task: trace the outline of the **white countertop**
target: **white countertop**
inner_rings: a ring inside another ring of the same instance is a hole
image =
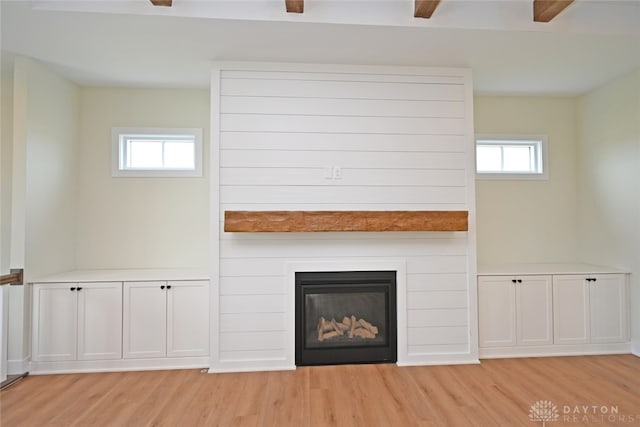
[[[509,264],[490,266],[478,266],[478,275],[529,275],[552,274],[596,274],[619,273],[629,273],[629,271],[618,269],[612,267],[596,265],[584,263],[531,263],[529,264]]]
[[[35,280],[29,280],[30,283],[50,283],[73,282],[94,282],[117,281],[143,281],[166,280],[209,280],[209,274],[206,270],[190,269],[101,269],[97,270],[74,270],[40,277]]]

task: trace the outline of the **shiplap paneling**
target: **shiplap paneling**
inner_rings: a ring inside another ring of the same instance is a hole
[[[408,302],[407,306],[409,310],[430,309],[465,309],[468,307],[467,294],[466,290],[464,291],[441,291],[419,292],[411,292],[411,297]]]
[[[434,74],[413,71],[406,73],[341,72],[238,69],[220,71],[219,92],[213,101],[219,109],[218,129],[220,215],[229,210],[469,210],[470,153],[468,77],[440,70]],[[225,233],[220,223],[219,238],[220,264],[218,362],[232,366],[260,366],[261,361],[291,360],[293,321],[291,294],[293,287],[285,273],[287,262],[330,262],[359,259],[373,264],[391,259],[405,260],[408,311],[399,315],[408,318],[404,352],[413,355],[460,353],[469,350],[469,241],[467,233],[270,233],[266,235]],[[342,171],[339,179],[332,178],[331,169],[338,167]]]
[[[358,116],[325,116],[265,114],[242,114],[222,113],[220,129],[222,132],[233,131],[256,132],[298,132],[321,133],[355,133],[364,134],[368,133],[397,134],[455,135],[460,135],[463,130],[464,119],[454,118],[433,118]]]
[[[465,354],[469,353],[469,343],[462,343],[460,344],[445,344],[423,345],[415,345],[409,346],[408,353],[414,356],[418,356],[422,355],[431,357],[438,356],[446,357],[452,354]]]
[[[379,200],[383,200],[387,203],[401,203],[407,200],[411,200],[417,203],[450,204],[463,203],[466,196],[466,189],[462,187],[410,187],[336,186],[301,187],[297,186],[273,186],[269,187],[257,186],[220,186],[220,197],[228,203],[285,203],[293,199],[301,203],[320,203],[328,206],[345,203],[374,203]]]
[[[248,79],[226,78],[223,73],[221,80],[221,96],[245,96],[314,98],[347,99],[400,100],[449,101],[463,101],[465,96],[465,88],[463,84],[397,82],[313,80],[302,80],[258,78]]]
[[[257,331],[280,331],[285,330],[287,326],[285,321],[285,317],[283,313],[236,313],[234,314],[223,314],[220,318],[220,331],[223,333],[230,332]]]
[[[263,167],[237,167],[233,168],[222,168],[220,172],[220,181],[222,186],[281,186],[285,185],[294,186],[341,186],[343,181],[348,182],[350,186],[373,186],[422,187],[431,182],[438,183],[438,187],[464,187],[466,180],[465,170],[451,169],[386,169],[383,176],[377,169],[351,168],[342,167],[342,180],[332,180],[326,176],[331,173],[326,168],[300,167],[279,168],[278,173],[274,174],[273,168]]]
[[[229,295],[220,297],[220,314],[253,313],[284,313],[287,309],[287,300],[281,295],[269,295],[254,294],[250,295]]]
[[[240,276],[236,277],[227,277],[220,285],[220,295],[255,295],[284,294],[286,293],[285,286],[285,279],[281,276],[261,276],[257,281],[255,277],[249,277]]]
[[[408,310],[408,327],[453,327],[451,326],[464,327],[467,325],[467,318],[468,314],[466,309],[448,309],[414,310]]]
[[[352,151],[361,153],[366,152],[453,152],[464,153],[465,137],[460,135],[378,134],[367,133],[363,134],[346,134],[332,132],[329,137],[325,134],[302,132],[248,132],[220,132],[220,148],[224,150],[251,150],[255,151],[272,150],[281,150],[335,152]]]
[[[226,149],[221,151],[221,168],[251,167],[289,168],[294,167],[321,168],[328,166],[339,166],[343,168],[364,169],[378,169],[380,173],[385,174],[384,169],[453,169],[464,170],[466,163],[465,154],[455,152],[435,152],[431,153],[419,152],[372,152],[317,151],[310,153],[303,150],[240,150]],[[341,179],[342,185],[349,185],[349,180]],[[277,175],[277,171],[272,171]]]
[[[431,274],[411,274],[407,275],[407,291],[421,291],[423,292],[430,291],[457,290],[466,291],[467,287],[467,273],[447,274]]]
[[[304,115],[329,116],[355,116],[433,118],[439,117],[446,118],[464,118],[464,102],[458,101],[384,100],[358,99],[326,99],[290,97],[260,97],[221,96],[221,110],[226,113],[255,114]]]
[[[466,344],[468,341],[468,327],[466,326],[440,327],[410,327],[408,333],[409,345],[430,345],[453,344]]]
[[[286,358],[286,353],[284,348],[272,350],[256,350],[234,351],[220,351],[219,355],[221,363],[245,363],[249,365],[260,364],[265,362],[285,360]]]
[[[251,331],[247,332],[220,332],[220,346],[226,351],[250,351],[258,349],[261,350],[269,350],[284,349],[286,340],[284,332],[274,331]]]
[[[225,259],[236,258],[250,258],[267,257],[272,254],[279,258],[296,258],[302,255],[306,258],[354,257],[407,257],[431,255],[442,256],[466,256],[466,241],[459,239],[444,242],[440,239],[408,240],[399,243],[388,239],[368,240],[359,240],[356,233],[353,239],[343,240],[337,245],[335,240],[315,240],[311,238],[294,240],[252,240],[248,241],[232,240],[221,241],[220,246],[221,250],[225,255]]]

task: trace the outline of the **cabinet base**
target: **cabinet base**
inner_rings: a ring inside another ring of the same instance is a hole
[[[628,354],[632,352],[631,343],[627,342],[624,343],[596,344],[568,345],[529,346],[513,347],[503,347],[479,348],[479,356],[481,359],[502,358],[533,357],[568,356],[593,355],[620,354]]]
[[[66,361],[44,362],[29,362],[29,371],[31,375],[54,374],[108,372],[127,371],[157,370],[178,369],[193,369],[208,368],[209,364],[209,356],[201,357],[170,358],[154,359],[124,359],[92,361]]]

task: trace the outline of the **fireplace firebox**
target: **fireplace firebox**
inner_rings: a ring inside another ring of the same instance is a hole
[[[341,272],[300,272],[295,275],[295,330],[296,366],[315,365],[363,363],[393,363],[397,358],[396,271],[343,271]]]

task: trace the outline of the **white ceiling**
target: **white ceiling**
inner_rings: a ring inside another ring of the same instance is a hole
[[[640,0],[578,0],[548,24],[532,22],[532,0],[443,0],[430,20],[413,18],[413,0],[305,0],[305,14],[286,14],[283,0],[175,0],[172,8],[153,7],[149,1],[88,0],[71,2],[59,0],[1,0],[3,61],[17,53],[40,59],[62,74],[82,85],[164,87],[208,87],[211,61],[232,60],[472,67],[475,93],[557,95],[572,95],[584,93],[640,67]]]

